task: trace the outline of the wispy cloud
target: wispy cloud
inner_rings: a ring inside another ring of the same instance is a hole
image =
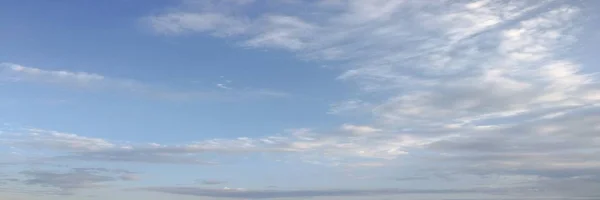
[[[84,84],[97,81],[101,81],[105,79],[105,77],[101,75],[90,73],[82,72],[60,71],[51,71],[34,68],[11,63],[0,63],[0,66],[2,66],[2,70],[4,78],[11,78],[16,81],[23,80],[33,81],[56,82],[68,82],[80,84]]]
[[[11,143],[31,148],[50,149],[54,150],[79,151],[87,151],[107,149],[116,147],[116,145],[103,139],[86,137],[80,136],[73,134],[37,129],[29,129],[24,131],[23,135],[19,133],[11,136],[4,136],[1,141],[7,143]]]
[[[484,1],[468,3],[445,3],[435,6],[425,3],[387,1],[367,2],[358,1],[349,3],[305,5],[326,20],[317,20],[299,13],[284,15],[265,14],[252,18],[230,15],[233,19],[243,18],[251,21],[251,26],[237,36],[245,44],[256,47],[288,49],[301,55],[324,61],[331,60],[347,61],[345,66],[350,67],[340,78],[355,81],[366,91],[408,91],[389,98],[374,109],[374,116],[394,123],[405,121],[402,125],[451,119],[455,121],[493,117],[507,113],[535,109],[540,106],[559,106],[565,101],[594,101],[583,96],[583,92],[592,89],[586,86],[591,83],[589,76],[577,73],[580,66],[567,60],[553,60],[554,50],[574,42],[574,27],[569,22],[579,15],[575,6],[549,4],[545,1],[516,2]],[[336,108],[358,107],[360,100],[353,100]],[[557,75],[571,80],[558,82]],[[217,27],[200,31],[221,31]],[[204,9],[193,13],[209,12]],[[493,95],[486,91],[497,91]],[[328,12],[335,8],[338,12]],[[563,99],[568,97],[581,99]],[[175,12],[191,12],[183,10]],[[210,12],[222,11],[218,9]],[[399,18],[406,20],[393,20]]]
[[[227,89],[228,90],[233,88],[231,88],[222,83],[218,83],[220,84],[216,84],[216,86],[222,89]]]
[[[16,83],[23,82],[53,84],[71,87],[129,93],[131,93],[156,98],[172,100],[188,100],[209,99],[214,100],[223,99],[227,100],[242,99],[271,98],[278,98],[290,96],[288,93],[267,89],[241,88],[235,90],[227,85],[230,81],[227,80],[223,83],[216,84],[218,88],[229,90],[225,92],[217,90],[203,90],[201,91],[187,90],[182,91],[178,89],[155,85],[131,79],[113,78],[107,77],[99,74],[84,72],[78,72],[62,70],[48,70],[20,65],[11,63],[0,63],[0,81],[7,81]]]
[[[229,37],[245,47],[277,49],[290,52],[303,59],[310,59],[336,67],[341,73],[338,79],[358,86],[357,97],[331,105],[330,114],[360,113],[373,120],[370,126],[343,125],[342,129],[352,132],[372,133],[347,145],[331,146],[336,149],[348,148],[361,152],[361,148],[370,147],[363,154],[394,159],[393,151],[411,154],[411,148],[392,148],[405,146],[412,138],[419,151],[437,159],[428,162],[444,162],[455,167],[439,165],[435,170],[456,172],[469,175],[496,174],[517,179],[539,189],[556,188],[565,183],[576,182],[581,186],[591,182],[580,177],[593,177],[600,166],[595,165],[600,159],[590,154],[598,151],[597,120],[600,87],[594,68],[569,57],[570,47],[579,44],[578,34],[588,29],[579,23],[583,16],[591,14],[576,3],[561,1],[504,1],[500,0],[428,2],[414,1],[379,0],[375,1],[324,1],[294,5],[302,8],[282,11],[273,10],[250,16],[241,14],[248,10],[243,6],[224,9],[219,6],[202,6],[198,9],[176,9],[149,18],[161,19],[172,14],[193,14],[218,13],[231,22],[198,30],[181,28],[169,35],[198,33]],[[587,187],[585,194],[574,192],[579,190],[570,187],[555,191],[557,196],[573,197],[597,194],[594,187]],[[327,141],[328,136],[320,135],[321,140],[299,140],[295,146],[316,149],[332,144],[315,141]],[[399,133],[405,138],[400,144],[390,137]],[[189,22],[170,21],[186,28]],[[160,33],[160,23],[152,23]],[[238,23],[244,26],[226,26]],[[532,182],[531,177],[541,178]]]
[[[216,85],[216,87],[227,90],[229,90],[234,89],[231,86],[231,85],[233,81],[227,79],[226,80],[224,76],[220,76],[220,80],[221,79]]]
[[[360,124],[344,123],[332,130],[293,129],[277,135],[228,139],[211,139],[179,144],[138,144],[50,131],[27,129],[0,135],[0,142],[30,151],[52,151],[53,158],[90,161],[189,164],[216,164],[203,155],[215,153],[240,154],[266,153],[283,154],[310,163],[349,167],[377,167],[400,163],[410,159],[411,164],[438,176],[424,177],[417,176],[399,177],[398,181],[434,181],[438,179],[457,181],[454,177],[468,177],[473,183],[490,185],[496,189],[436,190],[367,189],[363,190],[286,190],[212,189],[189,187],[150,187],[143,190],[194,196],[255,199],[418,194],[489,193],[527,198],[539,198],[545,195],[567,199],[592,199],[599,196],[600,153],[600,109],[600,91],[595,68],[571,57],[570,48],[581,43],[578,35],[589,28],[582,26],[581,20],[591,13],[573,1],[534,0],[512,1],[497,0],[428,2],[424,1],[372,0],[306,2],[293,4],[293,9],[284,9],[291,5],[276,1],[258,12],[252,8],[254,1],[187,1],[160,14],[144,17],[142,21],[158,33],[168,37],[186,34],[206,34],[235,41],[243,48],[280,50],[330,66],[341,72],[337,80],[357,86],[356,95],[347,100],[331,104],[329,114],[344,115],[350,113],[366,117]],[[212,83],[216,93],[188,91],[176,92],[137,81],[107,77],[94,73],[46,70],[4,62],[0,76],[3,81],[60,84],[81,87],[135,91],[141,94],[173,99],[211,98],[215,96],[240,97],[270,96],[281,97],[287,94],[265,89],[241,89],[223,81]],[[135,180],[135,175],[101,175],[97,172],[75,170],[67,172],[25,171],[29,184],[71,190],[122,180]]]
[[[343,114],[347,115],[349,113],[356,113],[363,114],[366,112],[370,112],[370,110],[373,105],[370,103],[366,102],[362,100],[354,99],[350,100],[349,100],[342,102],[335,103],[331,104],[330,109],[327,114]]]
[[[121,173],[117,171],[100,168],[94,169],[88,169],[78,168],[80,169],[75,169],[65,172],[61,172],[38,170],[28,170],[20,173],[27,178],[21,181],[24,184],[34,186],[38,186],[59,189],[59,191],[55,194],[66,195],[71,195],[77,190],[89,188],[106,187],[108,183],[116,182],[120,180],[126,181],[130,181],[135,179],[124,179],[119,177],[128,177],[133,175],[129,173]]]
[[[370,134],[380,132],[383,130],[375,128],[368,126],[364,126],[348,124],[343,124],[341,127],[342,130],[350,132],[354,134],[360,134],[358,135],[365,134]]]
[[[377,130],[364,126],[347,125],[336,132],[326,133],[317,133],[307,129],[288,130],[285,134],[256,138],[243,137],[235,139],[213,139],[173,145],[151,144],[144,144],[128,142],[115,142],[104,139],[87,137],[66,133],[36,129],[27,129],[0,135],[0,143],[28,150],[37,150],[43,153],[52,149],[54,157],[48,161],[65,160],[63,159],[74,160],[121,162],[161,163],[168,164],[217,164],[211,160],[206,160],[205,154],[214,153],[240,154],[261,153],[286,154],[301,154],[300,159],[329,163],[331,158],[343,159],[336,161],[347,166],[371,166],[375,164],[382,165],[376,162],[365,162],[361,159],[369,159],[390,160],[406,154],[406,150],[412,148],[419,148],[430,142],[403,135],[396,136],[386,135],[376,138],[370,137],[373,132]]]
[[[149,18],[147,19],[152,25],[155,30],[164,34],[179,34],[189,32],[220,30],[214,33],[218,35],[231,35],[240,33],[245,31],[245,26],[244,22],[218,13],[204,13],[200,14],[192,13],[170,13],[170,14]]]

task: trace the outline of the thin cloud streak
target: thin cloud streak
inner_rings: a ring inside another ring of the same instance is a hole
[[[452,194],[475,193],[486,193],[486,189],[421,189],[382,189],[360,190],[342,189],[320,190],[257,190],[235,189],[208,189],[192,187],[149,187],[140,189],[142,190],[192,196],[222,198],[247,199],[265,199],[288,198],[301,198],[324,197],[350,197],[373,196],[384,196],[410,194],[422,194],[426,195],[439,194]]]
[[[193,164],[212,165],[217,163],[213,161],[204,160],[203,155],[216,153],[233,155],[240,154],[266,153],[277,154],[299,154],[324,163],[330,156],[348,159],[348,166],[372,166],[374,162],[365,163],[359,159],[373,159],[390,160],[406,154],[403,149],[417,148],[431,142],[423,141],[405,136],[383,136],[379,138],[369,138],[377,131],[364,126],[357,126],[346,124],[346,130],[343,126],[336,134],[321,134],[305,129],[289,130],[285,135],[277,135],[257,138],[217,139],[206,140],[177,145],[145,144],[139,144],[128,142],[116,142],[103,139],[86,137],[73,134],[37,129],[27,129],[14,133],[0,135],[0,143],[27,150],[52,151],[59,154],[52,159],[65,160],[104,161],[113,162],[129,162],[175,164]],[[353,127],[349,131],[347,127]],[[376,163],[377,167],[382,164]]]
[[[149,97],[170,100],[182,101],[197,100],[230,100],[249,99],[272,98],[283,98],[291,96],[288,93],[266,89],[259,89],[247,88],[234,90],[226,85],[217,86],[223,89],[227,89],[227,91],[212,90],[202,91],[180,91],[170,88],[157,86],[135,80],[129,79],[110,78],[99,74],[84,72],[75,72],[63,70],[47,70],[10,63],[0,63],[0,81],[6,81],[14,83],[24,82],[37,83],[46,83],[69,87],[116,92],[131,94],[131,93]]]
[[[88,169],[81,168],[76,169],[72,169],[66,172],[62,172],[38,170],[30,170],[22,171],[21,174],[26,177],[23,181],[19,181],[26,185],[58,189],[61,191],[56,194],[65,195],[72,195],[77,190],[89,188],[107,187],[107,184],[122,181],[132,181],[138,179],[130,178],[135,176],[130,172],[122,172],[119,170],[112,170],[101,168],[86,168]]]

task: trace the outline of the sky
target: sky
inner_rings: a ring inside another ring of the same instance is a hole
[[[72,1],[0,0],[0,199],[10,200],[107,199],[253,200],[257,199],[374,200],[600,200],[600,68],[597,53],[600,49],[599,2],[591,0],[441,0],[435,1],[405,0],[137,0]]]

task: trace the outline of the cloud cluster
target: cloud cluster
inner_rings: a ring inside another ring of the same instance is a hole
[[[468,120],[501,116],[516,112],[525,112],[542,107],[550,107],[574,104],[587,104],[599,99],[589,94],[597,89],[589,75],[579,73],[580,66],[569,60],[555,58],[561,55],[559,51],[576,41],[574,20],[581,14],[577,6],[552,4],[547,1],[504,1],[446,2],[436,5],[425,3],[404,2],[380,0],[376,1],[365,1],[307,4],[317,17],[305,16],[301,13],[277,14],[266,13],[253,18],[237,15],[206,5],[199,11],[177,10],[150,18],[150,23],[160,32],[161,20],[172,18],[169,25],[184,27],[170,32],[175,35],[187,32],[218,32],[232,27],[221,28],[213,26],[200,29],[188,28],[203,23],[196,23],[183,17],[170,17],[176,15],[194,14],[203,21],[212,21],[212,17],[204,17],[204,13],[218,13],[225,16],[214,21],[233,20],[247,28],[230,37],[237,37],[245,45],[264,48],[281,48],[296,52],[300,56],[326,61],[330,60],[345,61],[342,67],[349,68],[341,75],[340,79],[356,81],[365,91],[384,90],[392,96],[373,109],[376,118],[408,126],[418,122],[429,124],[435,121],[463,122]],[[361,100],[352,100],[343,105],[348,108],[359,107]]]
[[[341,128],[353,134],[337,137],[334,144],[328,136],[317,136],[318,140],[299,140],[291,147],[320,149],[324,152],[339,150],[356,150],[372,157],[395,159],[397,155],[416,152],[427,158],[419,165],[434,166],[432,170],[452,174],[476,175],[481,177],[498,176],[517,179],[521,183],[567,198],[598,196],[596,184],[600,161],[598,144],[600,89],[594,67],[571,58],[572,54],[569,50],[580,43],[579,35],[586,31],[595,31],[583,26],[582,19],[591,14],[584,8],[586,3],[576,2],[527,0],[523,1],[494,0],[437,2],[380,0],[379,1],[323,1],[293,5],[298,9],[281,9],[284,5],[275,6],[277,10],[267,10],[257,15],[243,15],[249,9],[247,4],[226,9],[216,2],[196,7],[184,4],[185,9],[173,9],[164,14],[148,17],[148,22],[159,32],[172,36],[180,34],[208,34],[237,40],[241,46],[282,50],[292,53],[303,59],[312,59],[343,71],[337,79],[357,85],[360,91],[356,97],[346,101],[332,104],[330,114],[358,113],[373,118],[373,126],[365,127],[344,124]],[[223,16],[211,26],[196,27],[209,22],[215,14]],[[577,190],[567,184],[583,186]],[[178,28],[161,27],[166,20],[170,27]],[[404,137],[398,141],[392,137]],[[487,178],[488,183],[496,182]]]
[[[56,150],[59,159],[123,162],[186,164],[216,164],[203,156],[209,154],[241,154],[258,153],[291,154],[308,162],[353,167],[374,167],[396,162],[404,155],[412,155],[414,164],[437,176],[410,176],[396,180],[455,181],[468,177],[493,186],[496,190],[478,189],[456,190],[411,190],[387,189],[361,190],[283,190],[209,189],[190,187],[150,187],[143,190],[208,197],[265,199],[269,198],[471,193],[494,193],[525,198],[551,197],[570,199],[597,199],[600,195],[600,153],[600,89],[594,67],[571,57],[570,48],[580,43],[578,34],[587,31],[580,21],[588,15],[581,2],[525,0],[521,1],[495,0],[430,2],[426,1],[372,0],[304,2],[289,10],[286,3],[272,3],[258,13],[250,15],[256,1],[223,1],[184,1],[180,6],[141,20],[158,33],[170,36],[186,34],[207,34],[236,41],[243,47],[281,50],[328,65],[341,72],[337,79],[358,86],[357,96],[348,100],[332,104],[329,113],[339,115],[353,113],[373,119],[371,125],[342,124],[338,129],[320,132],[307,129],[290,130],[282,134],[263,137],[205,140],[176,145],[126,143],[43,130],[23,130],[18,134],[1,134],[0,143],[18,147]],[[88,85],[109,80],[101,75],[61,71],[49,71],[12,64],[4,64],[0,75],[7,80],[45,81]],[[50,186],[67,190],[95,186],[120,178],[75,170],[67,173],[41,172],[23,172],[30,177],[28,184]],[[223,82],[218,86],[228,92],[236,90]],[[135,180],[136,176],[124,175],[121,180]],[[185,97],[189,94],[170,94],[165,96]],[[266,90],[259,90],[267,94],[275,94]]]
[[[558,112],[551,115],[544,115],[534,120],[486,129],[474,129],[452,138],[431,143],[426,149],[444,154],[438,158],[437,162],[452,162],[452,166],[447,166],[436,170],[475,174],[486,176],[496,175],[512,177],[520,177],[524,179],[535,179],[534,183],[542,190],[569,196],[581,194],[600,196],[598,184],[600,169],[600,159],[598,155],[600,143],[600,135],[598,135],[600,119],[600,108],[596,106],[581,108]],[[580,185],[577,189],[568,186]]]

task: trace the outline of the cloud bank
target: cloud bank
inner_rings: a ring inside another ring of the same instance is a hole
[[[165,13],[144,18],[156,31],[169,37],[185,34],[206,34],[235,40],[243,47],[286,51],[304,59],[320,62],[342,72],[337,79],[358,86],[357,97],[333,104],[328,113],[339,115],[358,114],[373,120],[370,128],[343,124],[342,129],[364,137],[368,143],[352,143],[370,149],[380,148],[394,155],[428,152],[425,160],[418,165],[433,166],[432,170],[453,174],[477,175],[484,179],[490,176],[504,177],[564,197],[599,196],[598,188],[594,186],[600,158],[596,156],[600,139],[598,135],[600,90],[594,67],[572,58],[571,49],[582,42],[580,36],[595,29],[582,24],[591,15],[584,2],[483,0],[479,1],[444,1],[438,2],[377,0],[373,1],[323,1],[293,5],[296,9],[281,9],[286,3],[281,3],[257,15],[244,15],[245,11],[253,9],[253,3],[223,8],[224,3],[212,1],[201,6],[185,3]],[[412,143],[417,148],[401,148],[394,154],[393,147],[400,147]],[[399,143],[390,136],[410,138]],[[566,184],[580,185],[582,189],[568,188]],[[398,156],[380,156],[393,159]]]

